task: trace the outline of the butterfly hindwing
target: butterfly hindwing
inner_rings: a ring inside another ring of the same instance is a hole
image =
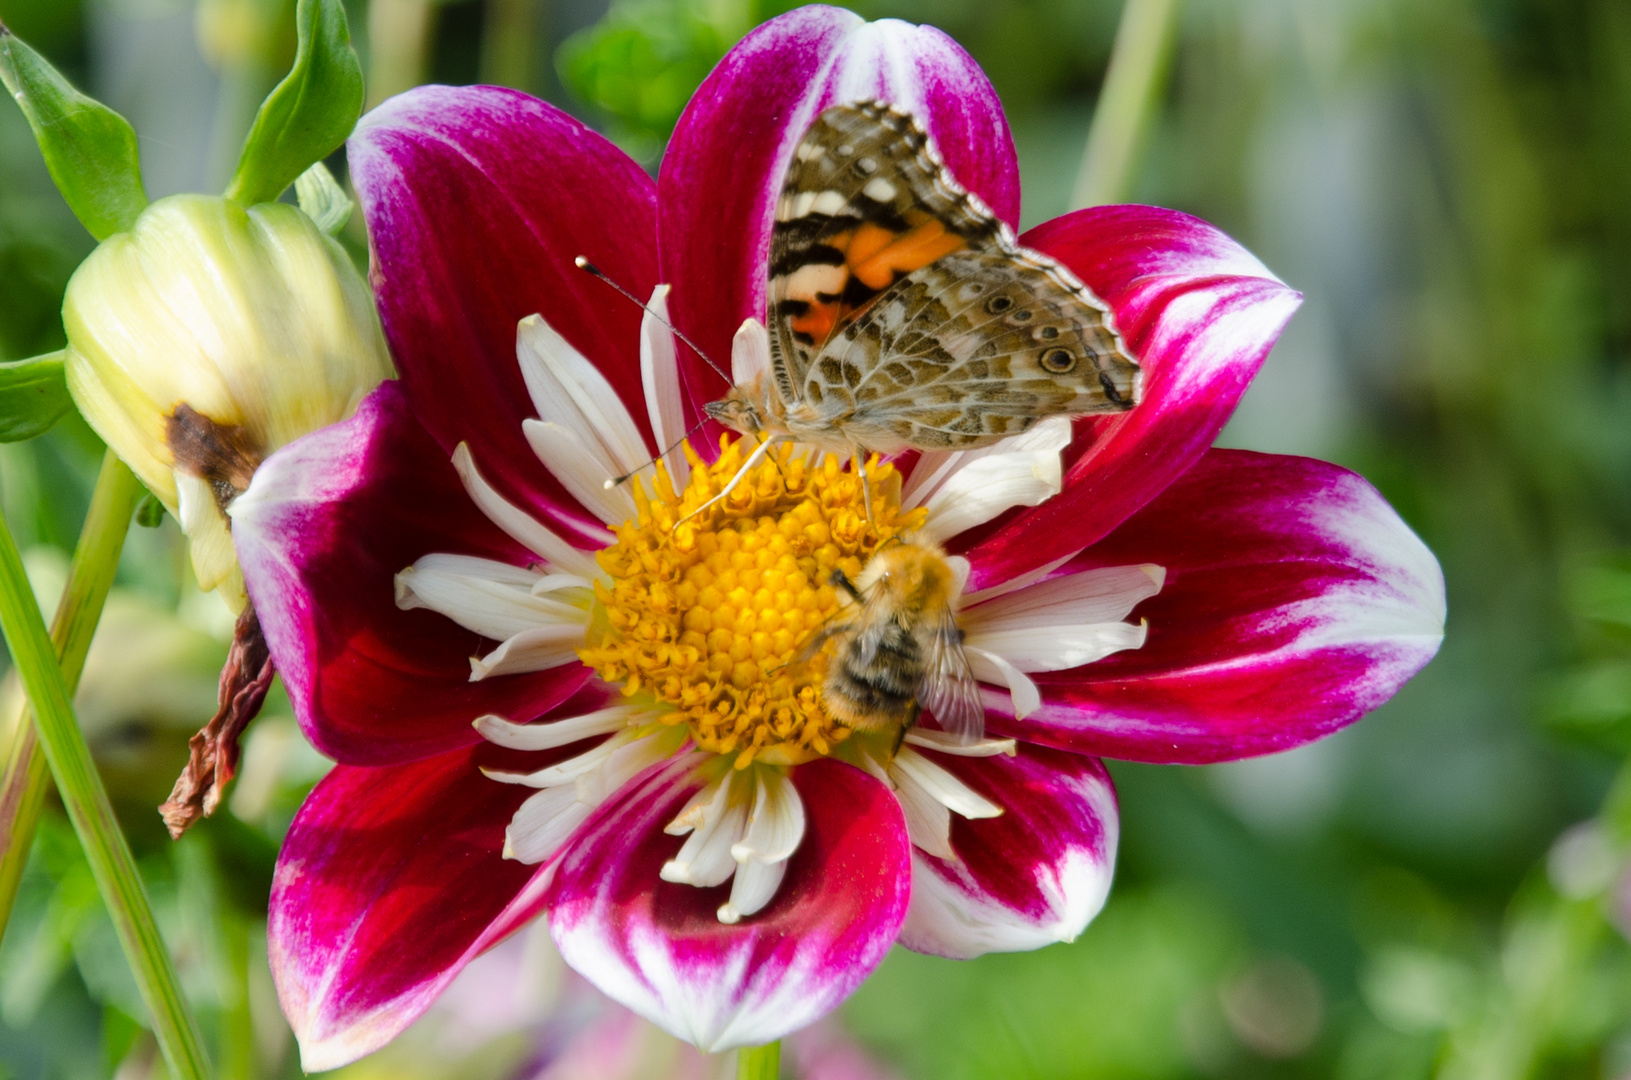
[[[914,118],[881,102],[828,108],[813,124],[795,151],[779,199],[772,238],[769,316],[776,389],[785,403],[806,406],[806,421],[841,432],[850,444],[883,451],[983,446],[1023,430],[1048,415],[1124,411],[1138,400],[1140,370],[1126,353],[1102,303],[1057,262],[1018,245],[1009,229],[950,177]]]

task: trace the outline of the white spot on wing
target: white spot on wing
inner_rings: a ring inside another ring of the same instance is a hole
[[[835,215],[843,209],[846,203],[845,197],[838,191],[828,190],[820,193],[813,202],[813,212],[825,215]]]
[[[877,177],[868,182],[863,189],[863,193],[869,198],[877,202],[889,202],[895,198],[897,190],[894,184],[881,177]]]

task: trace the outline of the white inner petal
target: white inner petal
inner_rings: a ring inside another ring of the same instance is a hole
[[[951,810],[922,786],[909,777],[902,776],[893,783],[898,801],[902,809],[910,840],[915,846],[936,857],[949,861],[956,860],[956,855],[949,838],[951,819]]]
[[[474,728],[489,742],[511,749],[534,751],[551,749],[597,735],[611,733],[638,723],[647,711],[631,705],[618,705],[579,716],[530,724],[517,724],[497,715],[485,715],[474,721]]]
[[[621,475],[647,462],[649,453],[633,418],[605,377],[542,318],[533,314],[521,320],[517,329],[517,351],[520,367],[538,416],[545,422],[558,424],[576,435],[584,448],[602,467],[602,476]]]
[[[1017,752],[1016,739],[1004,739],[984,738],[969,744],[959,741],[955,735],[947,732],[919,727],[914,727],[908,731],[904,738],[905,743],[956,756],[970,757],[1015,756]]]
[[[911,509],[928,502],[957,473],[975,462],[994,455],[1039,452],[1060,452],[1070,443],[1071,425],[1068,417],[1053,417],[1036,424],[1026,431],[987,447],[965,451],[932,451],[921,454],[902,488],[902,509]]]
[[[609,525],[617,525],[634,518],[634,502],[630,489],[625,485],[606,486],[607,482],[633,468],[616,468],[609,465],[589,448],[578,433],[559,423],[528,419],[523,422],[523,432],[536,455],[568,492],[585,508]]]
[[[922,531],[933,540],[942,541],[983,523],[1016,506],[1034,506],[1057,494],[1062,488],[1061,461],[1056,449],[993,453],[968,462],[945,480],[925,503],[930,515]]]
[[[736,862],[731,853],[732,847],[744,829],[748,808],[744,799],[733,799],[733,775],[704,788],[681,815],[664,830],[672,834],[687,831],[691,833],[678,853],[661,867],[660,876],[663,880],[703,887],[716,886],[729,879],[736,869]]]
[[[1070,553],[1024,574],[985,589],[963,595],[959,602],[961,608],[965,609],[1031,586],[1049,577],[1078,553]]]
[[[655,287],[642,320],[640,354],[642,381],[649,417],[658,451],[664,451],[686,434],[677,359],[677,346],[674,336],[665,322],[669,318],[667,303],[670,285],[660,284]],[[689,480],[690,466],[683,453],[676,451],[663,458],[676,491],[683,490]]]
[[[1016,718],[1022,719],[1036,711],[1041,706],[1041,696],[1036,684],[1017,667],[1002,656],[964,641],[965,652],[975,677],[982,682],[994,685],[1006,685],[1010,693]]]
[[[1114,622],[1124,619],[1139,602],[1159,593],[1165,581],[1165,569],[1151,564],[1101,568],[1047,580],[978,605],[965,605],[959,613],[959,623],[972,633],[975,629],[1008,630],[1073,624],[1080,625]]]
[[[898,787],[915,783],[929,795],[955,813],[970,819],[998,817],[1003,813],[1001,808],[970,788],[953,774],[909,746],[902,746],[889,766],[890,775]]]
[[[805,829],[805,815],[802,801],[790,779],[782,772],[759,770],[755,799],[742,840],[731,848],[731,855],[740,863],[752,861],[762,863],[783,862],[792,855],[802,840]]]
[[[471,658],[471,681],[475,682],[493,676],[544,670],[576,661],[585,643],[586,616],[583,623],[539,626],[513,634],[485,656]]]
[[[1113,622],[1100,624],[1039,626],[1015,630],[970,632],[965,640],[965,649],[976,649],[1003,657],[1021,672],[1065,670],[1093,662],[1119,651],[1142,647],[1147,637],[1147,625]]]
[[[732,379],[737,386],[749,386],[761,378],[769,375],[771,366],[768,333],[765,326],[756,319],[750,318],[743,322],[734,336],[732,344]]]
[[[717,916],[720,922],[731,925],[762,910],[774,897],[785,875],[787,867],[786,861],[766,863],[754,860],[739,864],[734,877],[729,901],[718,909]]]
[[[574,626],[580,634],[588,620],[589,594],[582,590],[581,578],[569,576],[570,586],[537,592],[534,588],[546,575],[484,558],[445,554],[432,554],[420,558],[413,566],[398,573],[395,579],[396,604],[402,610],[425,608],[438,612],[477,634],[498,641],[545,626]]]
[[[529,797],[516,812],[506,830],[504,857],[533,865],[547,860],[587,817],[594,807],[581,803],[573,786],[560,786],[542,790]]]
[[[492,522],[518,542],[561,570],[586,578],[597,578],[603,575],[590,552],[574,547],[547,527],[500,495],[478,472],[467,444],[459,443],[451,459],[471,499]],[[608,531],[585,529],[586,538],[598,547],[609,547],[615,540]]]
[[[602,767],[621,748],[630,744],[635,738],[630,732],[607,739],[588,751],[530,773],[520,773],[483,769],[484,775],[499,782],[546,788],[574,782],[578,776]]]

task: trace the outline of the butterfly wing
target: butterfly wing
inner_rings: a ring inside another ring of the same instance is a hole
[[[919,705],[933,714],[942,729],[965,743],[977,742],[984,735],[984,707],[979,688],[963,648],[963,636],[949,607],[940,618],[927,621],[918,636],[923,658],[923,668],[916,694]]]
[[[821,114],[795,152],[779,201],[773,233],[769,315],[778,389],[786,402],[801,402],[857,445],[882,451],[973,447],[1016,434],[1048,415],[1123,412],[1139,400],[1141,373],[1111,324],[1107,307],[1059,263],[1019,245],[1008,228],[950,177],[914,118],[879,102],[834,107]]]

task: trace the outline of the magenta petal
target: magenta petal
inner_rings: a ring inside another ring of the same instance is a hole
[[[268,930],[269,959],[282,1006],[299,1040],[306,1071],[339,1067],[383,1046],[430,1005],[455,974],[493,939],[488,930],[539,869],[501,858],[505,826],[532,789],[494,782],[478,772],[478,764],[507,768],[535,766],[539,755],[508,755],[484,745],[403,765],[375,769],[340,765],[319,783],[297,814],[279,857],[270,906]]]
[[[951,844],[959,859],[953,863],[914,849],[912,907],[901,932],[901,944],[918,951],[965,960],[992,951],[1023,951],[1075,938],[1102,908],[1110,888],[1119,831],[1116,796],[1108,773],[1098,759],[1034,746],[1021,746],[1016,757],[966,758],[924,753],[1003,810],[999,817],[973,820],[952,815]]]
[[[1080,211],[1048,222],[1024,234],[1021,242],[1056,257],[1077,273],[1111,308],[1124,339],[1145,370],[1144,400],[1130,413],[1078,421],[1061,494],[1035,508],[1015,514],[966,553],[975,565],[969,588],[985,588],[1067,555],[1101,538],[1192,466],[1209,448],[1302,298],[1280,282],[1253,256],[1211,225],[1183,213],[1142,206],[1112,206]]]
[[[809,1024],[832,1009],[877,966],[893,941],[907,910],[910,882],[908,843],[902,814],[892,794],[878,781],[847,764],[827,759],[796,767],[792,776],[806,808],[806,832],[775,898],[766,910],[732,927],[718,922],[715,912],[729,896],[729,885],[708,889],[660,881],[659,871],[683,841],[662,831],[703,783],[693,759],[680,759],[649,771],[625,787],[579,830],[547,893],[552,933],[566,960],[605,993],[677,1036],[711,1052],[771,1041]]]
[[[601,369],[644,431],[646,414],[638,364],[641,309],[572,264],[582,254],[642,299],[656,286],[654,185],[642,169],[608,141],[549,104],[514,91],[492,87],[424,87],[393,98],[364,117],[348,143],[349,165],[372,239],[374,284],[384,328],[415,413],[445,451],[467,440],[479,468],[510,500],[551,515],[557,522],[598,527],[539,462],[522,434],[522,421],[535,415],[516,358],[516,322],[536,312]]]
[[[1333,464],[1300,458],[1215,449],[1150,504],[1069,565],[1073,569],[1152,562],[1167,568],[1163,591],[1140,604],[1133,615],[1149,620],[1146,644],[1072,671],[1035,674],[1044,706],[1022,721],[993,717],[993,726],[1022,738],[1116,758],[1196,764],[1285,750],[1327,734],[1381,705],[1434,656],[1443,636],[1445,588],[1437,559],[1366,480]]]
[[[700,87],[681,118],[664,156],[659,181],[662,278],[675,287],[669,304],[676,323],[728,371],[732,335],[746,318],[764,319],[768,253],[774,201],[796,142],[821,110],[833,104],[881,98],[914,113],[926,126],[953,175],[1011,225],[1018,223],[1020,195],[1017,160],[999,99],[978,65],[943,31],[892,20],[869,23],[841,8],[808,5],[763,24],[732,49]],[[718,375],[682,349],[682,375],[694,408],[727,390]]]
[[[310,434],[276,452],[258,469],[251,487],[232,505],[233,536],[251,598],[304,732],[323,753],[352,764],[376,765],[410,760],[477,742],[471,722],[483,713],[496,713],[518,722],[534,719],[569,697],[589,676],[581,664],[471,683],[469,658],[495,646],[431,610],[398,610],[393,577],[425,553],[469,554],[525,565],[535,559],[476,510],[448,459],[411,415],[400,383],[386,382],[363,401],[353,419]]]

